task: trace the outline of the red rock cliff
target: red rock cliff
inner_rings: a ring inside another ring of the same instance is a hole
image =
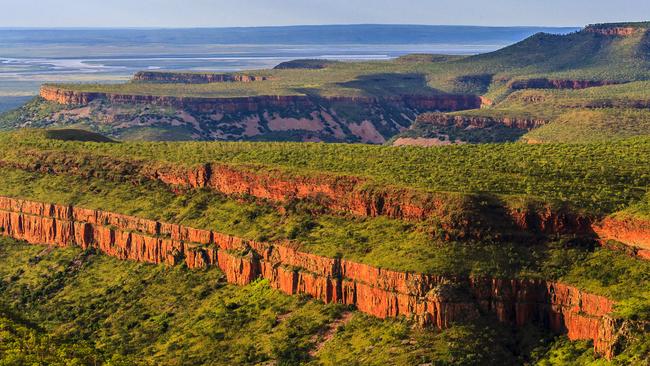
[[[202,112],[213,112],[217,111],[226,113],[245,112],[257,112],[272,108],[295,108],[313,110],[324,104],[339,103],[348,103],[370,105],[382,105],[414,109],[423,111],[432,110],[451,111],[480,108],[481,104],[481,98],[473,95],[407,95],[383,98],[367,97],[314,97],[297,95],[281,96],[259,96],[245,97],[213,98],[162,96],[130,94],[86,92],[64,89],[49,85],[43,85],[40,90],[40,95],[43,99],[65,105],[84,105],[94,100],[101,99],[118,104],[150,104],[184,109]]]
[[[367,179],[351,176],[335,176],[326,174],[305,176],[288,173],[278,170],[261,169],[254,167],[239,167],[221,164],[205,164],[194,167],[182,167],[171,164],[148,165],[143,163],[92,156],[93,166],[85,166],[76,156],[52,155],[42,152],[32,152],[25,155],[25,161],[21,163],[0,161],[0,164],[26,170],[58,174],[75,174],[113,179],[118,176],[137,181],[143,178],[162,182],[173,188],[208,188],[227,195],[236,196],[246,195],[281,204],[297,199],[313,201],[334,212],[340,212],[369,217],[386,216],[393,218],[414,221],[431,219],[438,222],[442,229],[456,233],[455,237],[459,239],[466,237],[481,238],[485,233],[486,228],[499,229],[499,234],[511,232],[548,235],[567,234],[592,235],[591,218],[563,209],[552,209],[544,205],[519,208],[504,207],[498,200],[487,208],[477,204],[490,199],[486,197],[448,193],[436,193],[410,188],[402,188],[383,185],[373,186]],[[104,172],[112,173],[103,176]]]
[[[416,122],[431,124],[435,126],[444,127],[453,126],[460,129],[471,128],[488,128],[498,126],[528,130],[540,127],[549,121],[539,119],[517,118],[512,118],[508,117],[502,118],[497,118],[480,116],[460,115],[452,115],[441,113],[426,113],[421,115],[417,118]]]
[[[265,243],[250,241],[212,231],[197,229],[96,210],[0,197],[0,234],[35,244],[90,247],[117,258],[171,265],[184,263],[191,268],[218,266],[225,274],[228,281],[237,284],[246,284],[259,278],[267,279],[272,286],[288,294],[306,294],[323,301],[354,305],[361,311],[382,318],[401,316],[415,317],[421,324],[444,328],[455,322],[474,318],[483,312],[492,313],[501,321],[518,326],[531,322],[547,327],[555,332],[567,334],[570,339],[592,339],[597,351],[608,357],[613,355],[618,323],[608,315],[612,312],[613,302],[607,298],[586,293],[565,284],[537,280],[448,277],[386,270],[342,259],[327,258],[299,251],[290,243]]]
[[[631,253],[642,259],[650,260],[650,221],[633,218],[626,218],[608,217],[600,223],[594,226],[594,230],[603,241],[612,240],[627,245],[630,249]]]

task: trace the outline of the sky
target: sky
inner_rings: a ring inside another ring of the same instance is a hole
[[[580,26],[592,23],[650,20],[650,0],[315,0],[81,0],[0,0],[0,27],[221,27],[322,24],[381,24],[483,25],[492,26],[530,25],[543,26]]]

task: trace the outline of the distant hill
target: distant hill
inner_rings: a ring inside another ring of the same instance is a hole
[[[453,72],[475,73],[475,78],[465,77],[469,90],[482,88],[482,96],[491,102],[482,109],[458,112],[448,116],[423,116],[412,128],[392,139],[400,144],[410,143],[424,145],[459,142],[496,142],[522,140],[529,142],[583,142],[650,134],[650,96],[647,91],[650,78],[650,22],[589,25],[580,32],[563,35],[537,34],[521,42],[494,52],[464,58],[454,63]]]

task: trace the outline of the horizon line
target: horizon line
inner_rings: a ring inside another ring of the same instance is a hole
[[[324,24],[299,24],[277,25],[234,26],[16,26],[0,27],[0,30],[168,30],[217,29],[258,29],[281,28],[320,27],[334,27],[338,26],[342,27],[361,26],[401,26],[424,27],[452,27],[475,28],[494,28],[498,29],[509,28],[552,28],[556,29],[571,28],[584,28],[586,25],[517,25],[482,25],[460,24],[432,24],[410,23],[326,23]],[[600,23],[591,23],[595,25]]]

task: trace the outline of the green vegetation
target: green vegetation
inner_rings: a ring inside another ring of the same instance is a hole
[[[299,59],[295,60],[283,62],[274,67],[275,70],[282,69],[323,69],[338,63],[338,61],[327,60],[321,59]]]
[[[95,133],[77,129],[0,133],[0,195],[92,208],[217,231],[259,241],[295,241],[303,251],[329,257],[339,257],[383,268],[444,275],[555,280],[616,301],[614,317],[632,327],[650,322],[650,264],[597,245],[589,237],[557,236],[542,239],[514,231],[495,208],[543,204],[562,206],[596,217],[613,214],[646,219],[650,216],[650,136],[650,116],[647,110],[650,67],[648,32],[622,37],[600,35],[585,31],[563,36],[540,34],[498,52],[470,57],[411,55],[390,61],[349,63],[300,60],[252,74],[270,76],[270,80],[247,83],[177,84],[135,82],[116,85],[63,85],[67,89],[167,96],[212,97],[279,95],[388,97],[397,95],[482,94],[496,102],[493,107],[456,113],[461,115],[543,120],[549,123],[531,132],[498,126],[491,129],[432,129],[419,124],[402,136],[446,137],[472,142],[536,141],[573,143],[534,145],[508,143],[428,148],[294,143],[118,143]],[[0,365],[349,365],[644,365],[650,357],[650,337],[641,329],[626,329],[624,351],[610,363],[595,357],[590,342],[570,342],[528,326],[516,331],[487,317],[439,331],[418,328],[410,319],[378,320],[338,305],[327,305],[299,296],[284,296],[262,280],[243,287],[230,286],[216,268],[197,271],[123,261],[76,248],[56,249],[29,245],[0,237]],[[365,218],[333,214],[312,201],[292,200],[278,207],[250,196],[229,197],[206,190],[171,191],[168,186],[136,176],[129,163],[181,169],[214,162],[274,176],[359,177],[365,190],[407,188],[445,197],[446,214],[421,222],[406,222],[385,217]],[[69,124],[69,108],[36,99],[19,110],[0,116],[0,128],[60,126],[86,127],[126,138],[184,139],[209,137],[195,133],[213,121],[211,116],[185,116],[192,126],[179,124],[180,111],[148,106],[122,106],[126,116],[138,112],[137,127],[115,133],[110,120],[96,120],[95,108],[114,108],[101,102],[77,113],[81,118]],[[509,82],[535,77],[630,82],[624,84],[577,90],[511,90]],[[396,126],[381,126],[377,117],[397,123],[403,111],[386,108],[372,115],[358,106],[342,104],[335,107],[337,118],[371,121],[383,137],[392,135]],[[241,136],[243,113],[219,117],[227,136]],[[459,235],[448,222],[480,220],[481,236]],[[254,139],[302,139],[297,131],[266,131]],[[62,164],[57,175],[37,172],[45,163]],[[285,112],[294,117],[305,116],[302,110]],[[266,129],[266,119],[259,119],[260,129]],[[647,29],[647,23],[630,26]],[[78,165],[78,172],[64,170]]]
[[[550,123],[526,134],[523,138],[526,140],[544,143],[562,141],[571,142],[588,142],[609,141],[642,135],[650,135],[650,112],[646,110],[622,109],[599,109],[597,110],[575,110],[564,113]]]
[[[650,193],[643,198],[643,199],[627,208],[614,214],[614,216],[621,218],[630,218],[644,220],[650,220]]]
[[[448,126],[438,126],[421,117],[426,115],[420,115],[409,129],[395,136],[385,144],[391,145],[397,140],[401,138],[436,138],[440,140],[445,141],[464,143],[500,143],[516,141],[527,132],[525,129],[507,127],[504,125],[496,123],[492,126],[484,128],[459,128],[454,125]]]
[[[29,101],[24,105],[20,107],[0,114],[0,129],[4,130],[14,128],[33,127],[37,128],[49,126],[41,121],[65,109],[65,106],[50,102],[47,102],[37,97]]]
[[[332,366],[337,365],[424,365],[429,364],[438,366],[454,364],[463,365],[501,365],[513,362],[519,365],[560,366],[569,366],[644,365],[645,359],[649,353],[650,338],[644,336],[627,351],[609,362],[595,357],[589,341],[570,341],[564,336],[552,340],[548,335],[533,327],[525,327],[512,336],[510,331],[504,327],[486,326],[480,322],[472,325],[458,325],[439,333],[416,331],[410,330],[407,322],[385,322],[359,315],[341,329],[319,354],[319,361],[312,365]],[[515,358],[510,354],[515,349]]]
[[[36,328],[3,323],[2,331],[15,335],[15,344],[0,342],[0,363],[8,365],[32,364],[31,359],[40,364],[55,363],[57,357],[78,362],[71,364],[94,365],[93,361],[115,365],[152,364],[184,365],[201,364],[228,364],[247,365],[276,360],[285,365],[294,365],[310,358],[308,352],[318,339],[318,332],[341,314],[342,306],[321,304],[304,298],[287,296],[269,288],[264,281],[241,287],[226,284],[219,270],[191,271],[181,267],[171,268],[127,262],[74,249],[56,250],[22,244],[6,239],[0,239],[0,268],[1,304],[13,314],[20,310],[18,324],[40,324]],[[35,334],[44,334],[32,342],[22,336]],[[53,357],[47,363],[42,357]]]

